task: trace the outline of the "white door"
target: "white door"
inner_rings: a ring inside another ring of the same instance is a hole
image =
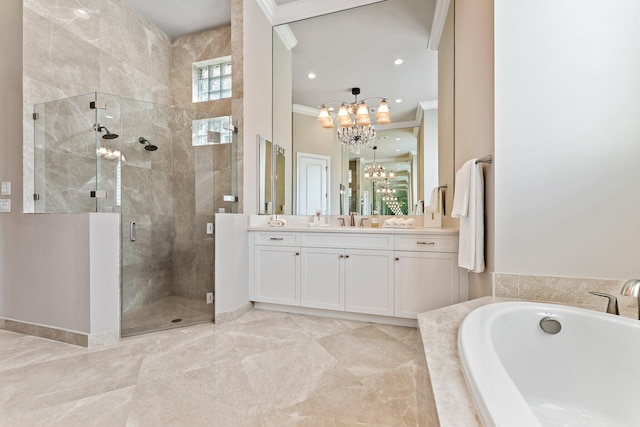
[[[300,302],[299,283],[300,257],[298,248],[288,247],[262,246],[255,246],[254,259],[255,268],[254,273],[254,301],[299,306]]]
[[[394,292],[393,288],[394,270],[394,251],[345,249],[345,256],[346,271],[345,278],[345,310],[350,312],[394,316]]]
[[[303,153],[297,153],[297,215],[314,215],[318,209],[324,214],[329,214],[329,187],[328,183],[330,167],[330,157]]]
[[[417,318],[417,314],[454,304],[459,302],[457,254],[453,253],[406,252],[396,252],[397,257],[395,272],[395,317]]]
[[[302,248],[301,255],[301,307],[307,307],[345,311],[344,296],[344,249],[322,248]]]

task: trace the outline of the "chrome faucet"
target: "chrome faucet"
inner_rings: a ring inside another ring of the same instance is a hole
[[[341,217],[338,217],[338,221],[341,223],[339,224],[341,227],[345,227],[345,218]]]
[[[356,225],[355,217],[357,214],[357,212],[350,212],[350,225],[351,227],[355,227]]]
[[[640,279],[631,279],[626,281],[621,289],[620,294],[624,296],[632,296],[638,298],[638,319],[640,319]]]

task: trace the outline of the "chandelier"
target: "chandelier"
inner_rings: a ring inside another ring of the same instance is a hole
[[[364,178],[369,179],[378,180],[387,178],[386,170],[383,166],[376,163],[376,154],[377,146],[373,146],[373,163],[365,166],[364,169]],[[388,178],[394,178],[395,174],[390,170]]]
[[[357,97],[360,93],[360,88],[355,87],[350,91],[355,97],[355,102],[351,103],[339,102],[329,102],[322,105],[318,119],[323,128],[334,128],[335,124],[327,106],[333,104],[341,104],[335,119],[338,123],[340,127],[337,132],[338,143],[342,144],[344,150],[359,154],[362,149],[371,147],[376,138],[376,132],[371,123],[371,118],[365,100],[372,99],[382,99],[375,113],[377,124],[390,124],[390,112],[386,98],[376,97],[363,99],[359,103]]]
[[[389,194],[395,194],[396,190],[392,188],[390,184],[387,179],[384,179],[384,181],[380,181],[374,182],[374,187],[377,193],[384,195]]]

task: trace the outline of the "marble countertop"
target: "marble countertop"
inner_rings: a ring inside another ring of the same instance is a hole
[[[248,231],[292,232],[331,233],[351,233],[355,234],[362,233],[402,234],[428,234],[451,235],[458,235],[459,229],[437,228],[426,228],[422,227],[408,228],[387,228],[383,227],[375,228],[368,227],[332,226],[309,226],[304,224],[296,225],[287,225],[283,227],[257,226],[249,226]]]
[[[466,384],[458,356],[457,339],[459,326],[463,319],[472,311],[481,306],[497,302],[510,301],[506,298],[484,297],[418,315],[419,330],[422,340],[439,420],[440,426],[463,426],[467,427],[482,426],[473,401]]]

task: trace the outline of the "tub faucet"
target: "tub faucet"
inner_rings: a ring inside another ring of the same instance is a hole
[[[626,296],[632,296],[638,298],[638,319],[640,319],[640,279],[631,279],[626,281],[621,289],[620,294]]]

